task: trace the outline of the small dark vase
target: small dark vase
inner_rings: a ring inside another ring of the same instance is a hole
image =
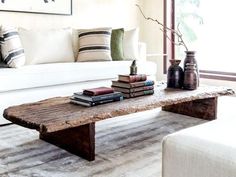
[[[179,65],[181,61],[182,60],[169,60],[171,64],[169,68],[168,67],[167,80],[167,87],[170,88],[181,88],[183,87],[184,75],[183,69],[179,66]]]
[[[184,62],[184,72],[186,68],[188,63],[191,64],[195,64],[197,74],[198,84],[199,87],[199,70],[197,61],[195,57],[195,53],[197,52],[194,51],[185,51],[186,55]]]
[[[198,85],[198,76],[196,68],[196,64],[188,63],[187,62],[186,67],[184,73],[184,81],[183,88],[186,90],[193,90],[197,89]]]

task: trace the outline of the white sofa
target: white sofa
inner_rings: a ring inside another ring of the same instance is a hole
[[[235,138],[236,130],[236,120],[232,119],[227,121],[223,120],[217,120],[197,126],[180,131],[172,134],[165,137],[163,141],[162,173],[162,177],[236,177],[236,142]]]
[[[67,96],[72,94],[85,88],[103,86],[111,86],[111,80],[117,78],[117,74],[128,74],[131,61],[103,61],[101,62],[84,62],[62,63],[58,63],[34,65],[27,65],[20,68],[0,68],[0,79],[1,83],[0,90],[0,111],[2,115],[4,109],[10,106],[25,103],[32,102],[56,96]],[[156,73],[156,65],[152,62],[146,62],[145,44],[139,42],[139,49],[138,72],[148,74],[152,78],[154,78]],[[0,120],[0,124],[9,123],[1,115]]]

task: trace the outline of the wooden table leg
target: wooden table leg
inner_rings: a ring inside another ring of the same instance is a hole
[[[41,139],[57,146],[66,150],[83,158],[87,160],[92,161],[95,159],[95,123],[91,123],[89,124],[83,125],[78,127],[67,129],[60,131],[54,132],[52,133],[40,134],[40,139]]]
[[[167,106],[162,107],[162,110],[172,112],[181,114],[185,115],[199,118],[207,120],[213,120],[217,118],[217,97],[212,98],[202,99],[201,99],[188,102]]]

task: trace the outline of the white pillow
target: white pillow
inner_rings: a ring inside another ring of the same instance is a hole
[[[61,29],[39,30],[27,30],[25,29],[21,28],[19,29],[19,33],[22,43],[22,44],[25,50],[26,60],[26,65],[41,64],[46,63],[73,62],[75,61],[73,52],[72,43],[72,38],[71,31],[68,29]]]
[[[139,59],[138,47],[139,37],[139,29],[137,28],[129,31],[125,31],[124,34],[123,43],[123,47],[124,55],[125,59]]]
[[[25,63],[25,57],[24,50],[21,43],[17,29],[13,27],[2,26],[0,32],[1,30],[1,51],[4,62],[7,63],[8,66],[13,68],[17,68],[23,66]]]
[[[73,50],[75,58],[79,57],[78,56],[79,48],[79,36],[78,38],[80,29],[72,29],[72,42]]]
[[[110,61],[112,60],[111,55],[110,45],[111,37],[111,33],[112,29],[110,28],[96,28],[98,29],[93,29],[83,30],[79,31],[79,51],[77,61]]]

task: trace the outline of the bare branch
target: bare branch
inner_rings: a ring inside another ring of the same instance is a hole
[[[179,27],[180,25],[180,23],[178,23],[177,28],[178,33],[182,36],[182,34]]]
[[[187,45],[185,43],[182,37],[182,33],[181,33],[179,28],[179,24],[178,23],[177,30],[170,28],[166,26],[160,22],[156,19],[154,19],[150,17],[145,16],[145,15],[142,10],[140,6],[137,3],[136,5],[144,18],[147,20],[155,22],[163,28],[163,29],[160,28],[161,31],[165,34],[166,38],[170,40],[172,43],[172,44],[180,46],[183,46],[186,50],[187,52],[188,50]],[[166,31],[170,31],[171,33],[177,37],[178,41],[178,43],[174,42],[174,40],[169,37],[166,33]]]
[[[182,41],[175,42],[172,40],[171,39],[165,32],[164,34],[164,32],[161,28],[160,30],[162,31],[167,39],[173,44],[179,46],[184,45],[180,42]]]

